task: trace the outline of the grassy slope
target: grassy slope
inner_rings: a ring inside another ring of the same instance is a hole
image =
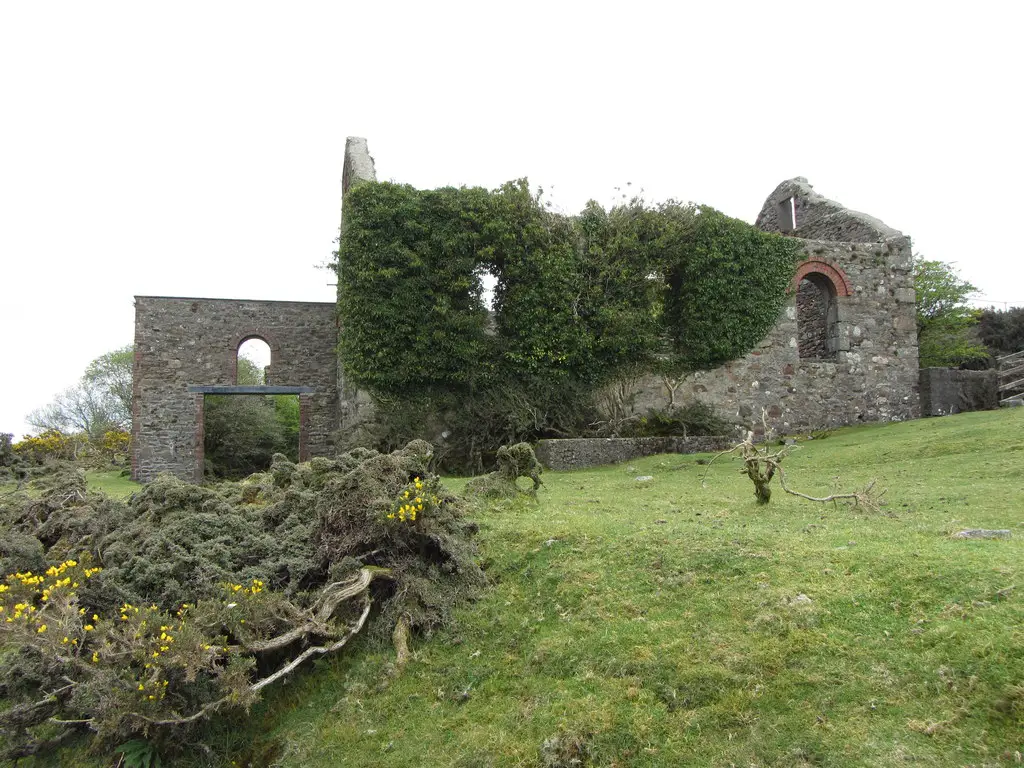
[[[495,586],[482,600],[461,610],[456,628],[415,643],[415,657],[397,679],[389,676],[393,652],[363,637],[345,655],[321,664],[268,695],[247,720],[239,716],[210,726],[207,741],[230,765],[351,766],[538,766],[543,741],[559,733],[587,740],[593,766],[997,766],[1014,764],[1014,751],[1024,750],[1024,688],[1014,705],[1012,685],[1024,686],[1024,478],[1024,408],[838,431],[826,440],[809,442],[786,462],[792,487],[826,493],[836,477],[844,489],[875,479],[890,491],[883,515],[817,505],[777,493],[769,507],[756,507],[749,483],[728,460],[715,463],[702,490],[697,457],[661,456],[592,471],[548,474],[540,504],[484,512],[480,542]],[[1012,540],[954,541],[947,534],[962,527],[1013,528]],[[60,764],[110,764],[71,749],[55,757]]]
[[[105,471],[90,470],[85,473],[89,489],[101,492],[113,497],[123,498],[128,496],[141,488],[140,484],[122,475],[119,470]]]
[[[514,766],[539,764],[541,743],[558,733],[585,738],[594,765],[707,766],[1003,765],[1024,747],[1024,689],[1015,704],[1012,685],[1024,685],[1024,474],[1024,411],[1014,410],[843,430],[824,440],[809,442],[787,461],[791,486],[824,494],[834,481],[849,489],[875,479],[890,489],[884,514],[818,505],[780,494],[766,507],[756,507],[749,483],[728,460],[715,463],[702,490],[696,457],[662,456],[599,470],[548,475],[539,505],[484,513],[481,540],[495,588],[479,602],[462,610],[457,628],[416,644],[416,657],[394,681],[387,675],[391,654],[369,643],[270,694],[247,726],[214,732],[239,763],[277,758],[288,766]],[[962,527],[1013,528],[1010,541],[953,541],[946,534]],[[633,478],[647,473],[656,479],[643,485]]]

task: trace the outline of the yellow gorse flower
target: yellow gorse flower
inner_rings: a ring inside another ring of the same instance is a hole
[[[388,520],[397,520],[401,522],[415,522],[419,515],[440,505],[440,500],[437,496],[425,493],[426,485],[420,477],[415,477],[399,494],[394,506],[386,516]]]

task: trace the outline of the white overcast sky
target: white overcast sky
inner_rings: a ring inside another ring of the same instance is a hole
[[[905,231],[925,257],[952,262],[990,301],[1024,305],[1024,273],[1019,228],[1024,172],[1022,101],[1024,2],[799,2],[443,2],[0,2],[0,431],[25,433],[24,415],[75,382],[91,358],[133,341],[134,294],[331,301],[330,274],[316,267],[330,260],[339,222],[341,166],[346,135],[366,136],[380,177],[424,187],[498,184],[522,176],[545,188],[562,211],[576,212],[589,197],[608,204],[627,183],[653,201],[671,197],[705,203],[752,223],[766,195],[783,179],[805,175],[819,192]]]

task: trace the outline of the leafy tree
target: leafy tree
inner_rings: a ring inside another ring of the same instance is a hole
[[[99,387],[84,380],[57,395],[52,402],[30,413],[26,418],[27,422],[41,432],[57,431],[66,434],[84,433],[91,440],[100,440],[107,431],[121,429],[130,424],[130,418],[127,424],[121,419],[118,407],[112,398]]]
[[[987,359],[987,349],[975,341],[972,332],[978,322],[979,312],[967,304],[969,294],[978,290],[975,286],[961,278],[949,263],[926,260],[918,255],[915,260],[914,281],[916,296],[917,330],[921,367],[959,367]]]
[[[210,395],[205,398],[204,413],[205,430],[204,451],[208,473],[218,477],[239,478],[265,469],[270,466],[274,453],[281,453],[296,462],[298,458],[299,409],[297,397],[286,395],[265,396],[261,395]],[[237,380],[239,385],[263,385],[265,381],[263,369],[250,359],[239,356]]]
[[[981,340],[995,356],[1007,355],[1024,350],[1024,307],[1015,307],[999,311],[992,307],[981,310],[978,327],[978,335]]]
[[[131,344],[107,353],[92,361],[86,369],[82,380],[96,387],[106,394],[114,410],[117,423],[123,427],[131,424],[132,414],[134,350]]]
[[[92,441],[100,441],[106,432],[130,429],[132,416],[131,404],[133,351],[131,345],[100,356],[90,363],[78,384],[63,391],[50,403],[30,413],[26,418],[29,424],[41,432],[55,431],[67,434],[83,433]]]

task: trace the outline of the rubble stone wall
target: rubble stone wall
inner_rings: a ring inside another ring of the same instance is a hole
[[[282,387],[311,387],[313,392],[301,396],[305,454],[312,456],[329,454],[328,436],[336,427],[338,406],[337,385],[337,335],[336,306],[332,303],[239,300],[136,296],[132,477],[146,483],[165,471],[187,480],[202,480],[203,395],[189,392],[189,387],[236,384],[237,349],[247,338],[262,338],[272,350],[267,384]]]
[[[920,370],[920,392],[922,412],[923,416],[940,416],[969,411],[994,409],[999,407],[999,379],[997,370],[975,371],[942,368],[928,368]]]
[[[795,288],[776,326],[754,350],[740,359],[713,370],[692,375],[676,392],[675,403],[701,400],[714,406],[721,415],[741,427],[762,432],[761,416],[763,408],[769,427],[785,433],[864,422],[902,420],[920,417],[918,393],[918,359],[910,238],[898,235],[881,242],[834,242],[819,240],[803,240],[803,259],[833,265],[837,279],[845,280],[850,295],[842,295],[842,286],[835,297],[834,360],[800,357]],[[633,407],[637,413],[667,406],[667,392],[659,378],[647,376],[638,386]]]

